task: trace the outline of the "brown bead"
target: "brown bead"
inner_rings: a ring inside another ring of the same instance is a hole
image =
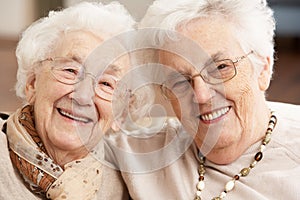
[[[254,157],[256,161],[260,161],[263,157],[263,153],[261,152],[257,152],[259,153],[256,153],[255,157]]]
[[[204,180],[204,176],[199,176],[199,181],[203,181]]]
[[[240,176],[239,175],[235,175],[234,178],[235,180],[239,180]]]
[[[43,157],[41,155],[37,154],[36,157],[38,160],[43,160]]]

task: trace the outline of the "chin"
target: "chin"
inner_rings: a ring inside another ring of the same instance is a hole
[[[71,151],[75,149],[76,149],[80,148],[84,146],[84,144],[81,138],[80,139],[76,133],[76,135],[72,135],[68,134],[69,135],[62,135],[61,133],[61,135],[54,137],[48,139],[50,139],[52,144],[53,144],[57,147],[62,150]]]

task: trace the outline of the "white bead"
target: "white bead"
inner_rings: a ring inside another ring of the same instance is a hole
[[[226,193],[224,192],[223,191],[220,195],[220,198],[225,198],[226,197]]]
[[[274,125],[273,124],[269,124],[268,127],[269,128],[273,129]]]
[[[201,191],[197,190],[196,194],[197,196],[201,196]]]
[[[265,145],[261,145],[260,147],[260,151],[263,152],[265,150],[266,146]]]
[[[197,185],[197,189],[201,191],[204,190],[205,186],[205,185],[204,181],[199,181]]]
[[[251,165],[253,167],[255,167],[257,163],[257,161],[253,161]]]
[[[232,180],[228,182],[227,182],[225,186],[225,191],[229,192],[230,191],[234,188],[235,184],[235,182],[236,181]]]

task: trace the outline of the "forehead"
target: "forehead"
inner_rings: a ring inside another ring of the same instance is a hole
[[[125,72],[129,69],[131,64],[130,61],[130,57],[127,53],[117,58],[107,67],[105,71],[108,73],[114,73],[112,74],[116,75],[120,77],[120,76],[124,75]]]
[[[60,40],[55,44],[55,47],[51,54],[52,54],[51,57],[61,57],[72,58],[80,62],[83,62],[94,49],[103,42],[103,40],[100,36],[96,36],[96,35],[90,32],[81,30],[75,30],[77,31],[72,31],[64,33]]]
[[[72,59],[84,65],[87,71],[96,75],[103,72],[109,73],[117,75],[121,74],[128,69],[129,63],[130,61],[128,53],[117,57],[112,57],[109,61],[105,60],[107,56],[98,53],[99,49],[104,42],[102,38],[88,31],[76,30],[64,33],[63,37],[57,42],[56,47],[51,53],[50,57],[63,57]],[[116,47],[107,49],[114,52]],[[106,54],[111,54],[110,52]]]
[[[194,57],[201,57],[201,64],[203,65],[214,60],[230,58],[234,57],[242,52],[238,41],[233,33],[232,24],[223,19],[217,17],[211,19],[205,18],[201,18],[195,19],[187,23],[178,26],[177,31],[185,37],[193,41],[199,46],[199,50],[191,49],[185,47],[190,55]],[[191,64],[181,57],[181,56],[170,53],[160,51],[160,60],[163,64],[167,64],[180,70],[187,67],[187,66],[191,67]],[[202,55],[205,54],[206,56]]]
[[[115,58],[111,58],[107,59],[104,55],[104,57],[97,54],[95,54],[87,58],[83,65],[88,72],[94,74],[95,76],[99,75],[103,73],[112,75],[116,76],[120,78],[127,72],[130,67],[131,63],[130,62],[130,57],[128,53],[125,53],[125,54]]]
[[[238,41],[233,31],[234,29],[232,23],[227,21],[227,20],[217,16],[216,17],[206,18],[200,18],[192,20],[185,24],[180,25],[177,29],[178,32],[182,34],[186,37],[193,40],[197,43],[210,55],[214,54],[218,52],[232,52],[230,51],[240,50]]]

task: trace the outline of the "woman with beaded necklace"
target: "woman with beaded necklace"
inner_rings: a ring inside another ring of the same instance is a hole
[[[193,142],[186,150],[177,145],[171,153],[182,150],[183,153],[167,165],[163,166],[163,161],[170,158],[160,154],[159,162],[149,158],[149,162],[143,167],[162,162],[161,167],[151,168],[147,171],[140,171],[128,170],[121,173],[118,181],[124,182],[132,199],[181,199],[188,200],[211,199],[215,200],[224,199],[238,200],[243,199],[299,199],[300,161],[300,134],[299,106],[295,105],[266,101],[265,93],[269,86],[272,74],[274,61],[274,37],[275,23],[272,11],[265,0],[156,0],[149,8],[140,25],[141,31],[145,28],[157,28],[154,38],[153,44],[158,52],[160,68],[163,64],[165,71],[165,77],[160,87],[162,94],[171,104],[174,112],[183,125],[184,129],[177,127],[177,136],[183,135],[185,131],[193,136]],[[138,162],[136,155],[129,163]],[[157,134],[161,139],[165,136],[161,134]],[[143,166],[141,161],[137,166]],[[146,149],[145,144],[140,147]],[[109,183],[114,185],[114,180]]]

